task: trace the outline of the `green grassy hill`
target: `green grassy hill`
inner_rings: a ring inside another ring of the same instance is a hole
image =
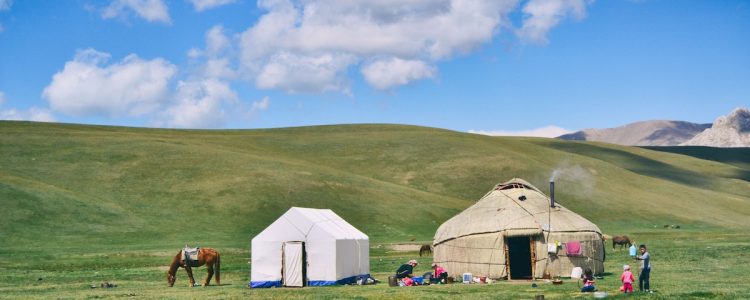
[[[15,122],[0,122],[0,197],[4,209],[0,213],[4,244],[47,244],[53,242],[75,244],[90,240],[114,244],[208,242],[245,243],[291,206],[330,208],[378,241],[430,240],[438,225],[474,202],[498,182],[521,176],[546,191],[548,178],[555,168],[563,169],[557,188],[559,202],[599,224],[606,232],[628,223],[678,224],[750,228],[750,184],[744,162],[731,164],[636,148],[611,145],[530,138],[490,137],[415,126],[379,125],[348,125],[259,130],[236,130],[214,131],[149,129]]]
[[[648,236],[646,242],[656,242],[681,257],[681,240],[701,234],[727,243],[717,247],[714,240],[701,240],[710,249],[738,249],[732,238],[750,229],[750,157],[741,153],[728,159],[710,149],[679,148],[704,154],[693,155],[599,143],[562,141],[553,139],[484,136],[424,127],[393,125],[341,125],[259,130],[172,130],[0,121],[0,255],[9,259],[0,261],[0,290],[19,296],[36,290],[42,297],[59,285],[17,289],[3,284],[22,282],[32,276],[59,276],[60,285],[100,279],[91,269],[132,284],[148,285],[150,294],[163,285],[163,261],[185,243],[223,248],[226,259],[225,275],[241,286],[247,279],[248,240],[292,206],[330,208],[371,237],[372,245],[394,242],[430,242],[438,225],[475,202],[497,183],[516,177],[524,178],[546,192],[552,171],[561,169],[556,188],[558,202],[598,224],[605,233]],[[373,247],[373,272],[386,272],[405,257]],[[680,224],[681,232],[660,233],[663,224]],[[674,277],[687,271],[681,262],[672,261]],[[152,293],[158,297],[226,297],[221,294],[172,296]],[[239,289],[231,297],[248,294]],[[718,269],[729,267],[717,261]],[[748,248],[747,239],[738,245]],[[148,254],[132,255],[146,249]],[[91,295],[71,294],[77,298]]]

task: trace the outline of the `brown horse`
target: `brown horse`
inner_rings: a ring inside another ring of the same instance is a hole
[[[198,251],[198,261],[189,265],[182,259],[182,250],[175,255],[170,266],[167,276],[168,286],[171,288],[176,280],[176,273],[179,267],[183,267],[186,271],[189,277],[190,285],[191,287],[195,285],[195,281],[192,272],[192,267],[199,267],[205,265],[207,266],[208,275],[202,286],[208,286],[215,270],[216,280],[216,284],[220,286],[220,257],[219,252],[211,248],[200,248]]]
[[[625,236],[616,236],[612,237],[612,242],[613,250],[615,250],[615,245],[620,245],[620,249],[622,249],[623,246],[626,245],[629,247],[633,244],[632,243],[628,236],[624,235]]]

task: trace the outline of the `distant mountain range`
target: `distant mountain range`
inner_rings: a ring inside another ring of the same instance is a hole
[[[722,147],[750,147],[750,111],[746,108],[737,108],[728,115],[719,117],[713,124],[700,124],[682,121],[653,120],[637,122],[614,128],[600,129],[587,129],[564,135],[558,137],[559,139],[568,140],[597,141],[623,145],[640,146],[675,146],[680,145]]]
[[[685,146],[703,146],[726,147],[750,147],[750,111],[746,108],[738,108],[726,116],[721,116],[714,122],[712,127],[700,133],[691,139],[681,144]]]

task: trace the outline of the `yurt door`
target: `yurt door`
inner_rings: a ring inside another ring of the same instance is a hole
[[[304,253],[304,242],[285,242],[283,246],[282,262],[283,264],[282,268],[283,282],[283,286],[294,287],[302,287],[304,284],[304,266],[305,262]]]
[[[506,241],[508,265],[510,274],[510,279],[531,279],[533,275],[532,272],[531,242],[530,237],[508,237]]]

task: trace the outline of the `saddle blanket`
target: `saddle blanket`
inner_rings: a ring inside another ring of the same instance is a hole
[[[186,261],[196,261],[198,260],[198,256],[199,248],[189,248],[187,247],[182,250],[182,253],[181,260]]]

